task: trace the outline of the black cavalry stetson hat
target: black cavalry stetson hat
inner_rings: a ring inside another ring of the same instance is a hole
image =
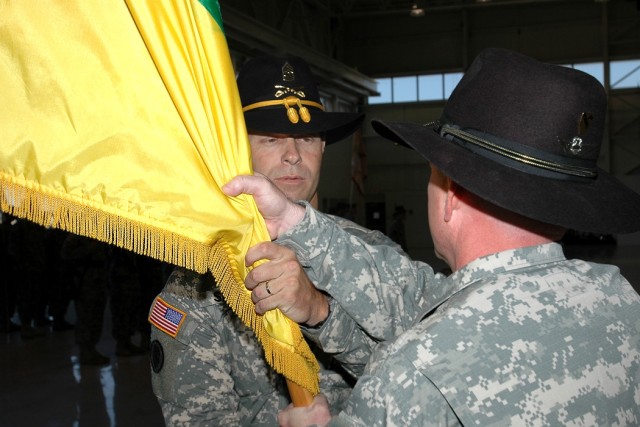
[[[602,85],[590,75],[570,68],[543,63],[518,53],[502,49],[487,49],[478,55],[447,101],[439,121],[424,125],[375,121],[371,124],[381,136],[415,149],[455,182],[482,198],[504,208],[540,221],[580,231],[599,233],[626,233],[640,230],[640,195],[628,188],[597,166],[604,130],[607,99]]]
[[[281,58],[273,57],[263,57],[253,58],[243,65],[237,76],[237,83],[242,104],[246,126],[249,131],[254,131],[287,134],[324,134],[327,145],[339,141],[354,133],[360,126],[364,118],[362,113],[330,112],[325,111],[313,76],[307,63],[302,58],[290,56]]]

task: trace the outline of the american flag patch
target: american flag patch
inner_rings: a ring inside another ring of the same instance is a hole
[[[175,338],[181,326],[186,317],[186,313],[174,307],[167,303],[160,297],[156,297],[154,301],[153,306],[149,315],[149,322],[161,330]]]

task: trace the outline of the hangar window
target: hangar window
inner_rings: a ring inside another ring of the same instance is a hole
[[[442,101],[447,99],[462,77],[463,73],[446,73],[388,77],[377,79],[377,89],[380,95],[368,97],[368,104],[378,104],[433,101]],[[619,89],[640,88],[640,60],[610,61],[610,75],[611,89],[615,90]],[[579,63],[565,65],[585,72],[593,76],[604,84],[604,62],[592,62],[590,63]]]

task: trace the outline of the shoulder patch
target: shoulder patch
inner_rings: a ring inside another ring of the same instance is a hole
[[[153,340],[150,345],[150,352],[151,366],[154,373],[159,373],[162,369],[164,362],[164,352],[163,348],[161,344],[158,340]]]
[[[169,304],[158,296],[154,301],[148,319],[150,323],[174,338],[176,337],[187,316],[185,312]]]

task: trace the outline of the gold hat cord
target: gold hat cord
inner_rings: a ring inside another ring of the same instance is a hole
[[[315,107],[323,111],[325,110],[322,104],[313,101],[301,100],[300,98],[293,96],[289,96],[289,97],[279,100],[262,101],[243,107],[242,111],[244,112],[259,108],[276,105],[282,105],[286,108],[288,117],[291,123],[296,124],[301,118],[303,122],[308,123],[311,121],[311,115],[308,109],[304,105]],[[293,104],[298,106],[298,111],[291,105]]]

